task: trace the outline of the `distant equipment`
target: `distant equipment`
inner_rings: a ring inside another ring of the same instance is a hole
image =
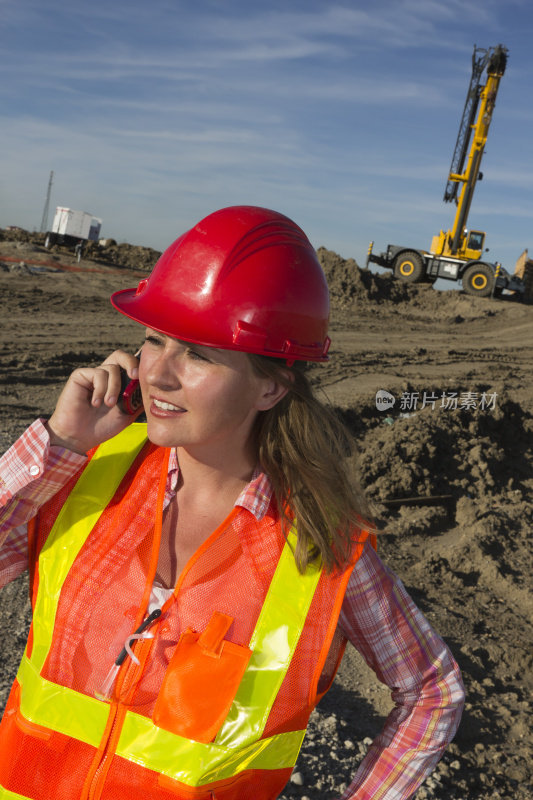
[[[56,244],[61,244],[73,248],[79,261],[82,255],[83,249],[87,241],[99,241],[102,220],[89,213],[57,206],[51,230],[47,234],[44,247],[48,248]]]
[[[521,278],[524,284],[524,296],[529,299],[533,299],[533,259],[529,259],[528,249],[525,249],[515,264],[514,274],[520,278]]]
[[[50,174],[47,192],[46,199],[41,222],[40,232],[43,233],[47,232],[48,226],[49,207],[54,173],[52,170]]]
[[[465,292],[471,295],[486,296],[500,295],[504,289],[516,292],[529,299],[524,282],[518,274],[512,275],[498,263],[493,263],[483,258],[485,233],[467,229],[467,221],[477,181],[482,179],[480,168],[500,82],[505,72],[508,50],[501,45],[486,50],[474,47],[472,62],[472,73],[444,196],[446,202],[455,202],[457,208],[452,228],[433,237],[430,251],[397,245],[389,244],[386,251],[378,255],[373,253],[373,241],[369,247],[366,264],[372,262],[394,270],[395,277],[404,282],[433,282],[438,278],[461,282]],[[486,80],[483,84],[483,75],[486,70]]]

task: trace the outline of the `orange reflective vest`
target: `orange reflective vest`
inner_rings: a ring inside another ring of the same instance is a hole
[[[343,640],[334,635],[350,569],[329,575],[315,565],[302,576],[296,568],[291,547],[294,533],[285,541],[274,504],[261,521],[238,506],[190,559],[162,613],[142,635],[129,641],[130,654],[117,658],[124,644],[145,618],[159,552],[162,511],[169,452],[146,442],[146,426],[135,424],[98,448],[86,467],[40,511],[30,538],[33,620],[26,649],[0,727],[0,799],[68,800],[72,798],[114,800],[167,800],[199,798],[271,800],[279,795],[296,762],[311,710],[329,687],[342,654]],[[361,553],[368,533],[358,531],[352,566]]]

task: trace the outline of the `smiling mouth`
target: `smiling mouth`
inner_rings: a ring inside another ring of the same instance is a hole
[[[152,401],[156,408],[168,411],[183,411],[184,409],[167,402],[159,400],[155,398],[152,398]]]

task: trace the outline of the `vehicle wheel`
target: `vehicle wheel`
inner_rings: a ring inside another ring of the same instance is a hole
[[[397,256],[394,263],[394,275],[400,280],[404,282],[416,282],[421,280],[423,273],[423,264],[421,256],[416,251],[405,251]]]
[[[463,275],[462,280],[462,286],[464,291],[469,295],[485,297],[491,294],[494,281],[494,274],[492,269],[486,264],[481,263],[474,264],[467,269]]]

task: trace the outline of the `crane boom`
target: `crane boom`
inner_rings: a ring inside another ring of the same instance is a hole
[[[475,47],[472,59],[472,74],[466,98],[465,104],[449,172],[451,174],[458,174],[462,173],[471,138],[477,112],[482,87],[481,78],[489,57],[489,51]],[[448,179],[444,195],[444,202],[456,201],[459,182]]]
[[[507,60],[507,49],[500,44],[494,48],[484,49],[474,47],[472,63],[472,75],[463,112],[444,196],[446,202],[454,201],[458,205],[452,229],[434,238],[431,250],[437,254],[480,258],[483,248],[484,234],[476,231],[472,242],[467,241],[465,234],[466,225],[477,181],[481,177],[480,168],[500,81],[505,71]],[[486,82],[482,84],[482,76],[486,69],[487,76]]]

